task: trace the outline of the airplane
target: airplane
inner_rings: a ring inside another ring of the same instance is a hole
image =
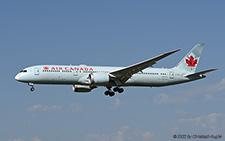
[[[174,50],[144,61],[140,62],[136,64],[125,67],[117,67],[95,66],[91,66],[81,65],[77,66],[69,65],[39,65],[28,67],[24,69],[15,76],[15,80],[26,83],[31,86],[30,90],[35,91],[34,84],[51,84],[68,85],[72,85],[73,92],[89,92],[96,88],[100,86],[106,87],[107,89],[104,94],[111,97],[115,95],[115,92],[121,93],[125,91],[122,87],[132,86],[155,87],[159,87],[179,84],[196,80],[201,79],[207,77],[203,74],[217,70],[218,69],[211,69],[195,73],[203,49],[204,43],[201,44],[196,44],[190,52],[174,67],[169,69],[163,68],[153,68],[152,66],[158,61],[172,54],[181,50],[181,49]]]

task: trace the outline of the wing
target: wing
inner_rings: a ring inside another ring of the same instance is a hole
[[[153,58],[147,60],[130,66],[117,70],[110,72],[109,74],[113,79],[114,77],[114,82],[118,85],[125,83],[131,76],[132,78],[132,75],[138,72],[143,70],[144,69],[153,65],[158,61],[178,51],[182,49],[179,49],[169,52],[163,54]]]

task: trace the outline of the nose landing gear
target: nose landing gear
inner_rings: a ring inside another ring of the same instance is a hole
[[[31,83],[28,83],[29,86],[33,86],[30,88],[30,91],[34,91],[35,89],[33,85],[35,84]]]

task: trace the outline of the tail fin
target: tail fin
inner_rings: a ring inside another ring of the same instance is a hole
[[[196,69],[199,62],[200,58],[203,48],[203,46],[206,44],[202,43],[204,44],[196,44],[190,52],[177,64],[175,68],[177,68],[181,70],[188,71],[186,72],[194,73]]]

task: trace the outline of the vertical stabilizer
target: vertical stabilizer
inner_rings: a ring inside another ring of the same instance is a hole
[[[175,68],[177,68],[181,70],[188,71],[186,72],[194,73],[196,69],[199,62],[202,51],[205,44],[203,43],[201,44],[196,44],[190,52],[177,64]]]

